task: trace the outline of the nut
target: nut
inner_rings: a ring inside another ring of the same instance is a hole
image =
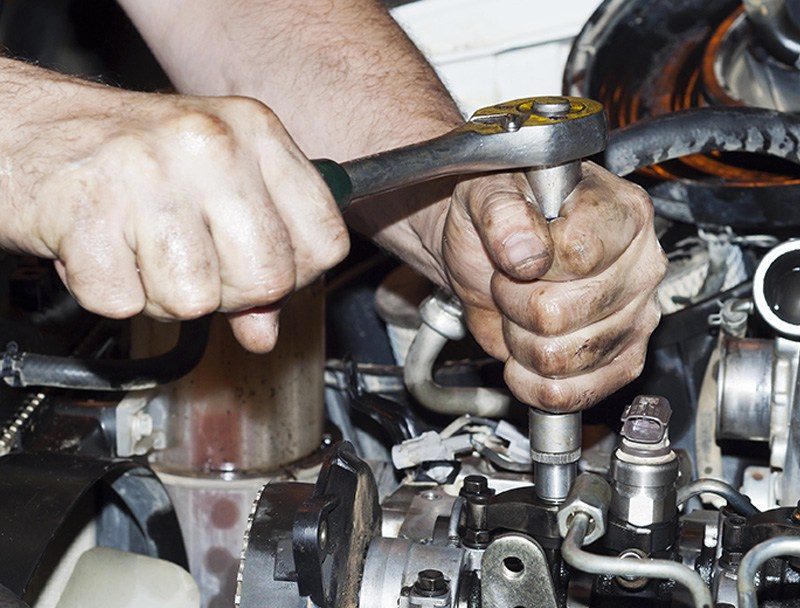
[[[584,513],[591,518],[591,524],[583,544],[590,544],[603,536],[606,530],[606,519],[612,496],[610,485],[601,476],[591,473],[583,473],[577,477],[564,503],[558,512],[557,519],[560,533],[563,538],[567,535],[573,516],[578,513]]]

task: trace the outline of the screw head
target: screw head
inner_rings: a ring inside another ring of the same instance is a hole
[[[449,586],[442,572],[434,569],[426,569],[418,573],[417,580],[414,585],[414,592],[425,597],[435,597],[447,594]]]
[[[535,100],[533,106],[533,112],[539,116],[550,117],[554,118],[563,116],[569,113],[571,106],[569,99],[562,97],[540,97]]]

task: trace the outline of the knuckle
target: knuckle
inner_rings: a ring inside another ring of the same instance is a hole
[[[565,267],[573,274],[578,277],[591,276],[603,262],[605,248],[602,238],[595,234],[581,230],[567,230],[564,235],[563,244],[560,251],[560,256]]]
[[[648,337],[657,328],[660,322],[662,315],[661,307],[660,306],[655,298],[651,298],[648,307],[645,325]]]
[[[542,406],[552,410],[563,411],[571,409],[574,406],[571,392],[565,389],[563,382],[556,380],[545,380],[538,385],[537,390],[537,396]]]
[[[282,124],[276,114],[266,105],[260,101],[251,97],[239,96],[229,97],[229,102],[235,108],[236,112],[250,120],[254,120],[263,128],[270,132],[278,128],[282,128]]]
[[[530,356],[531,362],[535,370],[541,375],[549,377],[554,377],[564,374],[569,367],[571,362],[567,350],[561,342],[557,340],[548,340],[537,348],[532,349]]]
[[[336,218],[335,221],[330,222],[330,226],[326,228],[324,236],[321,240],[319,245],[312,248],[312,269],[317,273],[321,273],[333,267],[342,261],[348,254],[350,247],[349,234],[346,228],[342,222]]]
[[[635,345],[631,357],[631,365],[625,367],[624,384],[628,384],[640,376],[645,366],[647,350],[646,345],[646,341],[642,341],[642,343]]]
[[[116,294],[116,298],[113,294],[103,299],[103,304],[96,308],[95,312],[105,317],[113,319],[126,319],[141,313],[145,306],[144,298],[130,298],[120,294]]]
[[[231,286],[227,297],[235,302],[237,306],[261,306],[275,303],[283,299],[294,291],[296,284],[296,274],[294,264],[282,267],[266,266],[252,273],[252,280],[246,285]]]
[[[630,195],[631,206],[640,213],[640,217],[647,219],[651,225],[654,215],[654,210],[650,196],[644,188],[638,184],[626,181],[624,183],[628,184]]]
[[[173,121],[172,126],[178,137],[178,141],[182,143],[184,147],[196,151],[211,150],[221,145],[230,147],[235,140],[234,131],[227,121],[214,111],[196,107],[187,109]]]
[[[528,314],[527,325],[531,331],[540,336],[555,336],[563,333],[566,327],[566,318],[567,312],[565,307],[558,297],[553,297],[545,298],[532,296],[527,308]]]

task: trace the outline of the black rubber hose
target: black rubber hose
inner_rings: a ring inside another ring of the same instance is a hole
[[[3,356],[2,367],[2,376],[6,383],[15,387],[35,386],[97,391],[122,391],[147,389],[176,380],[190,372],[200,361],[205,351],[208,340],[211,315],[197,320],[182,323],[177,344],[170,351],[153,357],[138,359],[84,359],[43,355],[19,351],[15,343],[9,343]]]
[[[760,153],[800,164],[800,114],[753,108],[706,107],[681,111],[640,121],[611,133],[608,145],[602,156],[604,166],[611,172],[624,176],[644,167],[694,154],[715,151]]]

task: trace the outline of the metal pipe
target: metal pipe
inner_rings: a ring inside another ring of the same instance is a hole
[[[448,525],[448,540],[453,544],[457,545],[460,539],[459,532],[458,530],[460,525],[461,516],[463,512],[465,503],[466,502],[464,496],[457,496],[454,500]]]
[[[673,580],[685,586],[691,594],[695,608],[711,608],[713,604],[711,593],[698,573],[678,562],[662,559],[628,559],[617,557],[596,555],[585,551],[581,548],[588,532],[591,519],[587,513],[579,512],[574,515],[568,531],[561,548],[563,558],[569,565],[583,572],[635,578],[651,578]]]
[[[477,416],[500,417],[508,415],[513,397],[500,391],[481,387],[442,387],[433,380],[433,368],[438,356],[449,339],[423,322],[406,355],[404,374],[404,380],[409,391],[420,404],[435,412],[448,415],[459,415],[468,414]]]
[[[725,499],[730,507],[740,515],[748,517],[758,514],[760,510],[754,506],[748,497],[739,492],[732,486],[722,481],[709,478],[700,478],[684,486],[678,490],[677,497],[677,504],[680,505],[694,497],[704,494],[713,494],[721,497]]]
[[[758,608],[758,604],[756,592],[755,579],[759,569],[769,559],[785,556],[800,557],[800,538],[783,536],[773,538],[758,544],[748,551],[742,559],[738,569],[737,580],[737,587],[739,603],[739,608]]]

